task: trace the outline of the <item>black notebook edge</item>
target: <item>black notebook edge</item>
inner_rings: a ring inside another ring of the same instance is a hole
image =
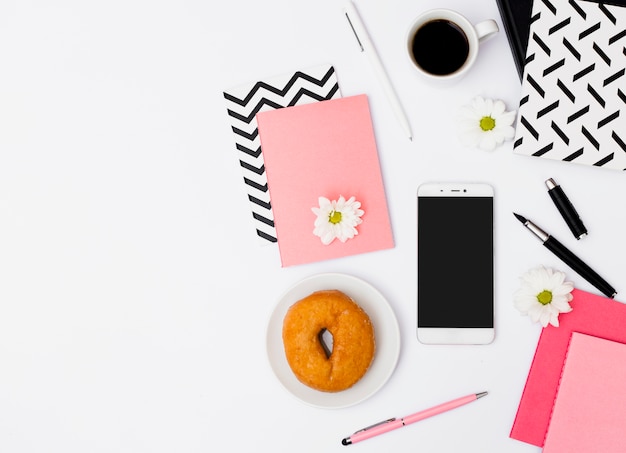
[[[522,80],[530,27],[530,20],[533,0],[496,0],[497,4],[505,31],[513,56],[514,61],[520,80]]]

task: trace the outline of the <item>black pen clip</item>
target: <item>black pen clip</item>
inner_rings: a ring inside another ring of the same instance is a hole
[[[347,12],[345,14],[351,28],[353,32],[362,53],[364,50],[364,48],[358,35]]]
[[[354,433],[355,434],[361,432],[366,431],[377,426],[392,422],[396,420],[396,418],[394,417],[374,424],[359,430]]]

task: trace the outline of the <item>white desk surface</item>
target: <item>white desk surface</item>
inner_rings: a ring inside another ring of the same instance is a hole
[[[235,0],[230,2],[129,0],[108,2],[5,0],[0,6],[0,445],[4,453],[288,451],[311,452],[539,452],[538,448],[508,438],[541,327],[515,311],[511,298],[522,272],[541,264],[566,271],[579,289],[598,292],[547,251],[512,215],[513,209],[528,216],[572,248],[610,282],[626,293],[626,217],[623,212],[626,183],[620,172],[512,155],[512,141],[492,152],[463,148],[454,133],[455,111],[477,95],[503,99],[510,110],[517,107],[520,85],[495,1],[357,1],[357,6],[405,107],[416,137],[412,143],[405,138],[364,54],[360,54],[342,12],[342,1]],[[226,88],[322,63],[334,64],[343,95],[368,94],[396,245],[392,250],[281,269],[277,246],[260,247],[255,235],[222,93]],[[356,406],[332,411],[308,407],[285,392],[269,368],[265,347],[265,326],[279,296],[300,279],[323,272],[342,272],[362,278],[380,290],[390,302],[401,326],[402,350],[393,376],[378,393]],[[489,182],[496,190],[496,341],[489,346],[424,346],[416,340],[416,187],[427,180]],[[406,28],[421,11],[442,6],[458,9],[474,22],[494,17],[501,26],[501,34],[483,45],[475,68],[462,82],[446,89],[425,85],[410,68],[403,46]],[[389,417],[404,415],[466,394],[485,390],[491,393],[478,402],[354,446],[342,447],[339,440],[357,429]],[[576,243],[548,197],[543,182],[551,177],[561,183],[589,228],[589,237]]]

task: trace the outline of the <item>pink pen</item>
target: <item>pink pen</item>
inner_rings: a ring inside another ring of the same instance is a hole
[[[350,445],[396,429],[422,420],[433,416],[456,408],[474,401],[482,397],[487,395],[487,392],[480,392],[482,393],[473,394],[453,400],[399,419],[392,418],[365,428],[356,432],[350,436],[342,440],[342,445]]]

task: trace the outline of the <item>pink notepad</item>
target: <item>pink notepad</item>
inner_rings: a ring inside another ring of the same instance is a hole
[[[560,327],[556,328],[550,325],[542,330],[512,428],[510,437],[522,441],[541,447],[544,443],[552,409],[572,332],[578,332],[626,344],[626,304],[604,297],[575,289],[572,293],[574,297],[571,303],[573,310],[559,316]]]
[[[379,250],[394,247],[383,183],[367,97],[363,95],[354,96],[258,113],[257,120],[274,216],[278,244],[283,267]],[[317,199],[321,196],[335,201],[341,195],[346,199],[354,196],[365,212],[357,229],[359,234],[343,243],[336,239],[330,245],[323,245],[319,237],[313,234],[315,215],[311,208],[319,206]]]
[[[542,453],[587,453],[591,452],[612,453],[626,453],[626,344],[619,343],[579,333],[573,333],[563,371]]]

